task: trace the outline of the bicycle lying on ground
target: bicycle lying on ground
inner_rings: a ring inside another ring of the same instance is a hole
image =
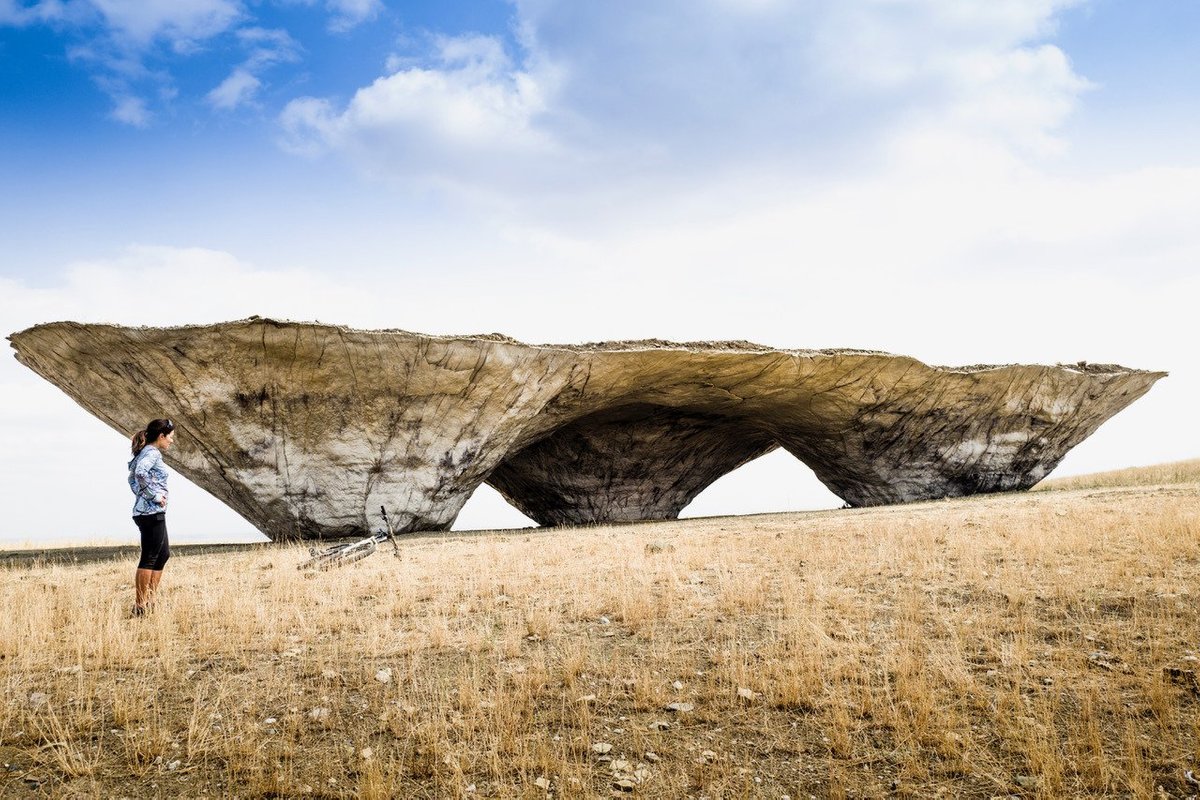
[[[315,569],[324,571],[334,567],[340,567],[363,559],[375,552],[379,543],[388,540],[392,541],[394,557],[400,558],[401,554],[395,534],[385,508],[381,505],[380,509],[385,528],[372,536],[349,543],[332,546],[323,550],[313,547],[309,548],[309,559],[297,565],[297,570]]]

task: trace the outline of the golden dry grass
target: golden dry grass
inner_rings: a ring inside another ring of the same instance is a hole
[[[1059,478],[1051,478],[1039,483],[1035,490],[1071,490],[1076,489],[1166,485],[1186,483],[1200,483],[1200,458],[1149,466],[1135,467],[1105,472]]]
[[[307,577],[294,569],[302,549],[261,547],[238,553],[178,557],[168,566],[159,611],[149,618],[129,619],[133,561],[8,568],[0,576],[0,794],[69,796],[404,797],[763,797],[1151,797],[1196,794],[1184,771],[1200,767],[1200,617],[1195,596],[1200,565],[1200,483],[1173,486],[1017,494],[897,507],[590,528],[408,538],[400,561],[385,551],[343,569]]]

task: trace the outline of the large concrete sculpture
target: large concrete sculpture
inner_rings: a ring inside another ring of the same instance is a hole
[[[936,368],[906,357],[854,350],[775,350],[743,342],[679,344],[655,341],[533,347],[498,335],[444,337],[252,318],[223,324],[169,328],[133,328],[65,322],[37,326],[9,337],[18,359],[118,431],[128,434],[153,417],[170,416],[179,430],[167,462],[245,517],[274,540],[360,534],[379,505],[386,505],[405,531],[448,528],[474,489],[486,481],[541,525],[672,518],[707,485],[742,464],[781,446],[806,463],[826,486],[853,506],[866,506],[1028,488],[1050,472],[1068,450],[1151,387],[1164,373],[1097,365]]]

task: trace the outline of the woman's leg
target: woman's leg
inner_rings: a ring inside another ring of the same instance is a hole
[[[147,602],[153,605],[153,601],[158,589],[164,567],[171,555],[165,518],[158,523],[157,531],[161,534],[161,544],[151,569],[148,587]]]
[[[146,515],[133,518],[141,534],[141,556],[135,576],[135,601],[134,614],[143,614],[151,602],[159,584],[162,569],[170,555],[165,519],[165,515]]]
[[[149,569],[139,568],[136,570],[135,579],[135,614],[139,610],[144,610],[148,601],[148,598],[152,591],[152,582],[156,583],[153,578],[157,573]]]
[[[162,575],[162,570],[160,569],[149,571],[148,595],[147,598],[149,603],[153,604],[153,600],[157,592]]]

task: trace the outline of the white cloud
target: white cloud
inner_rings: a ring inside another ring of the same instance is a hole
[[[240,28],[236,33],[238,40],[250,50],[244,65],[249,69],[257,70],[282,63],[294,62],[299,59],[301,50],[299,43],[286,31],[281,29],[266,29],[258,27]]]
[[[345,32],[375,17],[383,8],[382,0],[327,0],[326,6],[332,14],[329,26],[333,32]]]
[[[88,0],[102,15],[115,36],[129,45],[143,46],[157,38],[163,38],[181,47],[228,30],[243,14],[240,4],[232,0]]]
[[[448,160],[469,166],[475,175],[516,176],[536,167],[535,161],[554,151],[554,142],[534,127],[535,119],[543,107],[543,85],[528,74],[515,69],[498,41],[490,37],[441,38],[437,43],[438,68],[409,68],[377,79],[372,85],[359,90],[344,110],[339,111],[327,100],[308,97],[291,101],[281,115],[288,150],[312,154],[328,147],[361,156],[367,169],[379,165],[384,173],[398,170],[434,180],[459,177],[442,171]]]
[[[251,101],[261,86],[261,81],[243,67],[238,67],[224,81],[208,93],[207,100],[216,108],[224,110],[231,110]]]
[[[111,113],[112,118],[120,122],[136,127],[143,128],[148,126],[152,117],[143,98],[127,95],[114,97],[115,105]]]
[[[258,75],[276,64],[293,62],[299,59],[300,46],[286,31],[278,29],[244,28],[236,32],[237,38],[249,51],[246,59],[227,76],[224,81],[208,93],[206,98],[213,107],[223,110],[232,110],[252,102],[264,84]]]
[[[202,248],[132,245],[117,257],[72,263],[63,269],[63,282],[55,289],[24,289],[19,282],[7,281],[12,291],[0,297],[0,317],[8,324],[27,325],[59,318],[91,322],[118,322],[134,316],[145,324],[174,325],[183,319],[220,319],[286,313],[315,319],[331,312],[340,313],[359,305],[369,295],[350,286],[340,286],[319,274],[297,270],[278,271],[246,265],[229,253]],[[162,298],[151,303],[138,300],[143,297]]]
[[[320,3],[329,15],[327,29],[334,34],[345,33],[365,22],[375,19],[387,7],[383,0],[324,0]],[[274,0],[282,5],[301,5],[313,8],[318,5],[318,0]]]
[[[949,109],[946,121],[953,127],[994,137],[1013,145],[1019,150],[1041,156],[1063,152],[1065,142],[1055,133],[1075,107],[1077,96],[1091,87],[1089,82],[1074,74],[1063,52],[1056,47],[1044,45],[1036,48],[1022,48],[1002,54],[971,55],[955,59],[948,72],[955,77],[959,98]],[[1031,87],[1055,87],[1055,91],[1031,91]],[[977,90],[980,85],[986,85],[989,90],[981,94]]]
[[[302,97],[288,103],[279,118],[286,137],[280,141],[283,148],[295,154],[314,157],[321,154],[337,140],[337,115],[331,102],[324,99],[309,97]]]
[[[499,37],[440,38],[421,64],[389,58],[389,71],[341,105],[327,98],[299,98],[281,114],[285,146],[297,152],[331,151],[345,155],[367,174],[491,193],[508,207],[514,195],[602,206],[620,205],[643,212],[628,199],[672,185],[683,197],[721,175],[748,173],[807,181],[866,167],[893,153],[896,142],[928,130],[1006,149],[1030,159],[1052,155],[1063,147],[1057,130],[1087,86],[1060,50],[1047,42],[1057,13],[1074,2],[1025,0],[980,4],[935,0],[889,3],[861,0],[836,4],[734,3],[727,0],[680,0],[624,7],[618,12],[599,0],[519,0],[515,7],[520,53],[506,52]]]

